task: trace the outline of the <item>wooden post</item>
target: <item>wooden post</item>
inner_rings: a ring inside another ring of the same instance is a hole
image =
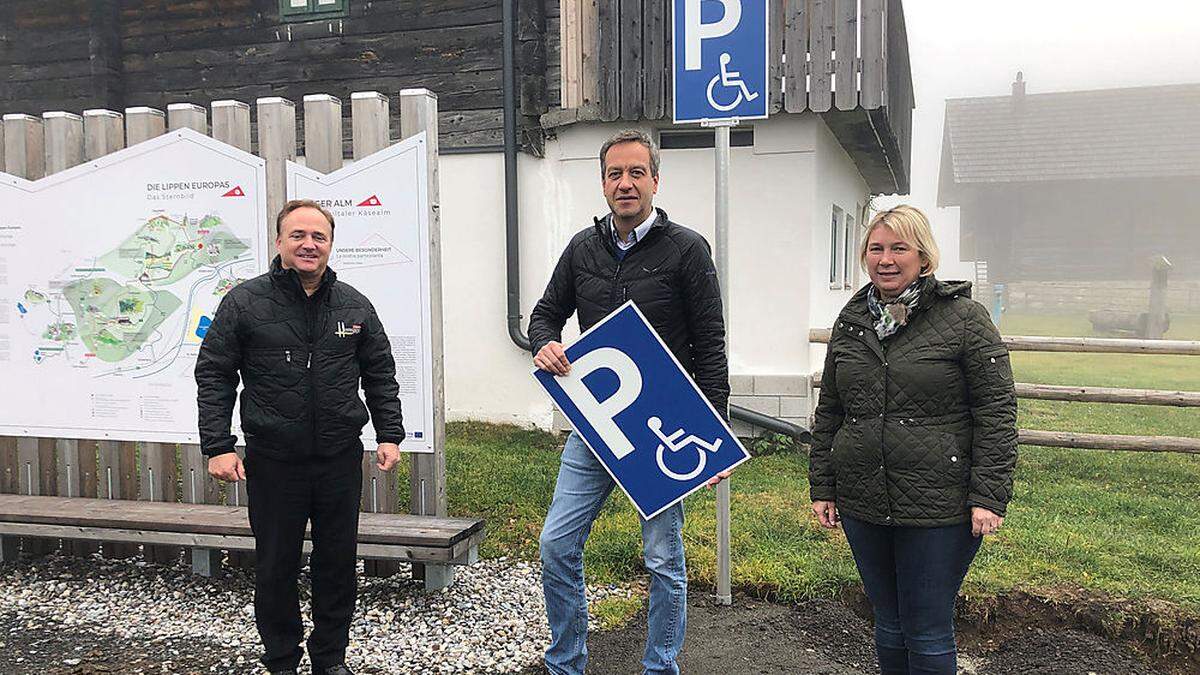
[[[212,102],[212,137],[246,152],[251,152],[251,130],[250,109],[249,105],[243,102],[234,100],[221,100]]]
[[[7,114],[3,116],[5,159],[5,172],[31,180],[36,180],[44,176],[45,169],[44,128],[40,118],[22,114]]]
[[[180,483],[182,491],[181,500],[186,503],[197,504],[219,504],[219,495],[216,481],[207,472],[207,458],[203,456],[198,445],[183,445],[182,452]],[[191,561],[193,572],[205,576],[211,576],[219,570],[221,562],[221,553],[220,549],[191,548]]]
[[[784,48],[786,55],[786,60],[783,65],[784,93],[784,109],[791,113],[799,113],[807,109],[807,92],[809,21],[808,0],[782,0],[785,4],[784,27]]]
[[[833,64],[832,55],[834,32],[834,0],[813,0],[812,13],[809,20],[811,60],[810,71],[809,108],[815,112],[826,112],[830,109],[832,100],[832,84]]]
[[[7,494],[19,494],[18,470],[19,466],[16,437],[0,437],[0,493]],[[20,552],[20,542],[18,538],[11,536],[0,536],[0,562],[9,563],[17,560]]]
[[[601,119],[606,122],[614,121],[620,117],[621,109],[621,77],[620,69],[621,47],[621,15],[619,10],[620,0],[597,0],[598,44],[597,66],[598,72],[598,80],[597,84]]]
[[[642,4],[641,0],[617,0],[620,25],[620,56],[619,60],[620,118],[627,121],[636,121],[641,117],[643,93],[643,62],[642,43],[643,25]]]
[[[0,493],[7,494],[19,494],[18,472],[17,437],[0,437]],[[19,558],[20,543],[18,538],[10,536],[0,536],[0,562],[6,563],[15,562]]]
[[[47,174],[52,174],[74,166],[83,161],[83,118],[71,113],[58,111],[43,113],[45,136],[45,163]]]
[[[408,89],[400,92],[400,118],[402,139],[424,131],[426,135],[426,154],[429,203],[428,207],[431,310],[431,328],[433,403],[432,453],[412,453],[410,461],[410,512],[414,514],[443,516],[447,514],[445,483],[445,407],[444,402],[443,315],[441,290],[440,203],[438,160],[438,108],[436,94],[424,89]],[[431,575],[426,575],[425,565],[413,564],[414,577],[425,579],[427,585],[445,580],[438,577],[450,572],[431,565]]]
[[[274,220],[286,201],[286,161],[296,161],[296,120],[294,103],[278,96],[257,99],[258,139],[259,154],[266,164],[267,200],[267,241],[275,241]]]
[[[355,92],[351,94],[352,134],[352,143],[353,159],[359,160],[390,145],[389,128],[389,100],[387,96],[375,91]]]
[[[97,159],[118,149],[125,147],[124,118],[122,114],[115,111],[103,109],[84,110],[84,141],[85,159],[89,161]]]
[[[177,486],[177,446],[172,443],[142,443],[141,448],[141,460],[139,464],[139,499],[144,501],[173,502],[178,501]],[[144,558],[147,562],[163,564],[173,564],[179,560],[181,550],[178,546],[156,545],[146,545],[143,551]]]
[[[53,480],[55,476],[53,446],[54,439],[44,439],[33,437],[19,437],[17,443],[18,466],[17,471],[19,495],[53,495],[56,490]],[[58,546],[57,540],[37,539],[24,539],[22,545],[25,552],[32,556],[40,556],[55,551]],[[50,479],[48,485],[45,477],[48,472]]]
[[[136,498],[137,483],[134,478],[134,468],[136,464],[136,442],[103,440],[98,442],[98,497],[106,499],[117,499],[121,500]],[[103,556],[111,558],[129,558],[138,554],[137,545],[125,543],[114,543],[104,542],[102,546]]]
[[[774,0],[767,3],[768,19],[768,79],[769,97],[768,110],[770,114],[780,112],[783,107],[784,92],[783,87],[783,49],[785,38],[784,23],[787,9],[785,0]]]
[[[669,29],[667,22],[668,8],[667,3],[653,0],[648,0],[642,5],[643,21],[642,46],[643,60],[642,115],[645,120],[660,120],[666,113],[665,75],[670,63],[666,50],[666,35]]]
[[[1165,256],[1160,256],[1153,268],[1145,335],[1143,337],[1150,339],[1162,339],[1167,331],[1169,323],[1169,316],[1166,304],[1166,300],[1169,276],[1172,264]]]
[[[835,67],[836,75],[836,106],[838,110],[854,110],[858,105],[857,59],[858,23],[858,0],[836,0],[835,12],[836,16],[834,46],[836,53]]]
[[[579,85],[581,93],[581,103],[585,105],[597,105],[599,100],[599,65],[598,61],[599,19],[597,0],[581,0],[580,19],[580,56],[578,61],[579,73]],[[665,30],[664,53],[669,54],[669,46],[670,30]],[[664,105],[670,90],[670,84],[668,80],[664,82]],[[668,69],[667,78],[670,74]]]
[[[579,107],[582,102],[580,87],[582,64],[581,41],[581,19],[583,0],[561,0],[560,5],[560,65],[561,107],[567,109]]]
[[[68,112],[54,111],[43,114],[45,149],[45,167],[48,175],[65,170],[81,163],[84,159],[84,123],[82,117]],[[71,439],[45,439],[33,439],[37,446],[37,467],[41,475],[39,491],[25,491],[25,494],[61,494],[73,488],[67,483],[67,477],[76,478],[78,471],[78,441]],[[44,552],[57,547],[46,542],[38,542],[29,548]],[[59,481],[59,462],[65,464],[63,482]],[[74,547],[67,547],[67,551],[74,552]]]
[[[173,131],[183,128],[189,128],[205,135],[209,135],[207,112],[204,107],[190,103],[173,103],[168,105],[167,112],[167,129]]]
[[[355,161],[390,146],[389,127],[389,98],[377,92],[356,92],[351,95],[352,129],[352,145]],[[395,472],[383,472],[378,469],[372,448],[367,448],[363,460],[363,489],[361,507],[363,511],[393,513],[398,512],[398,483]],[[397,572],[400,566],[394,561],[366,560],[364,569],[368,576],[385,577]]]
[[[342,167],[343,163],[342,138],[342,105],[339,99],[327,94],[304,95],[304,137],[306,166],[310,169],[323,173],[330,173]]]
[[[863,108],[870,110],[878,109],[883,103],[884,75],[885,68],[883,56],[884,42],[884,0],[862,0],[861,57],[860,102]]]
[[[161,110],[143,106],[129,108],[125,109],[126,137],[128,146],[132,146],[143,141],[162,135],[166,129],[165,117]]]
[[[4,150],[4,164],[6,172],[30,180],[36,180],[44,176],[46,166],[44,124],[41,118],[20,114],[5,114],[3,120]],[[12,462],[9,467],[12,483],[9,487],[17,494],[35,494],[39,492],[41,468],[38,439],[34,437],[20,437],[13,440],[11,449],[6,449],[7,459]],[[45,540],[24,539],[20,545],[27,553],[38,555],[48,552],[50,548]]]

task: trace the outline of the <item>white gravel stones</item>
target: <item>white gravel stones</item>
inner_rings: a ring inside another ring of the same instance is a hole
[[[363,673],[517,673],[539,663],[549,637],[537,564],[500,558],[456,569],[455,584],[443,591],[426,595],[404,564],[400,572],[386,579],[359,577],[359,599],[347,659],[349,667]],[[50,556],[31,565],[0,571],[0,612],[10,611],[31,622],[44,619],[85,630],[136,640],[194,639],[237,653],[234,672],[253,672],[260,647],[253,621],[253,581],[239,570],[210,580],[192,576],[184,566],[150,566],[138,561],[87,560]],[[615,587],[591,587],[588,595],[592,601],[609,596],[634,596],[635,590]],[[302,583],[302,604],[308,604],[308,584]],[[306,606],[305,625],[312,628]]]

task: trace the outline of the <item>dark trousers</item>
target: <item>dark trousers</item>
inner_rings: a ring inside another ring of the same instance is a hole
[[[875,615],[875,641],[882,675],[953,675],[957,672],[954,621],[955,598],[982,540],[972,536],[970,523],[943,527],[890,527],[871,524],[842,514],[842,524]]]
[[[356,551],[361,483],[361,453],[355,452],[328,459],[301,461],[280,461],[250,453],[245,463],[249,501],[249,517],[256,543],[255,613],[257,626],[266,652],[261,660],[268,670],[296,668],[301,660],[303,632],[298,591],[298,580],[306,525],[311,522],[313,549],[310,559],[313,629],[306,643],[314,671],[344,662],[350,624],[356,601]]]

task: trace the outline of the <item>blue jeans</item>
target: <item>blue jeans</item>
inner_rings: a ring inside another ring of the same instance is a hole
[[[594,520],[616,484],[576,433],[572,432],[565,444],[554,495],[540,538],[542,578],[551,642],[545,654],[546,668],[555,675],[582,675],[587,661],[586,641],[588,613],[583,572],[583,549]],[[683,508],[681,502],[648,521],[642,520],[644,561],[650,576],[647,642],[642,663],[646,673],[675,674],[679,672],[676,659],[684,640],[686,624],[686,601],[687,581],[682,536]]]
[[[953,675],[957,672],[954,621],[955,599],[969,566],[981,544],[981,538],[972,536],[970,523],[941,527],[894,527],[874,525],[842,514],[842,525],[874,611],[876,647],[882,675]]]

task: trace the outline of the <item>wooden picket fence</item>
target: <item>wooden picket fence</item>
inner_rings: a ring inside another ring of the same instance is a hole
[[[1123,339],[1068,337],[1004,336],[1003,341],[1010,351],[1143,354],[1200,356],[1200,341]],[[1021,444],[1065,448],[1151,452],[1170,452],[1200,455],[1200,438],[1163,436],[1121,435],[1018,429],[1018,439]],[[1181,407],[1200,407],[1200,392],[1015,383],[1017,398],[1062,401],[1111,403]],[[810,343],[828,344],[832,332],[828,329],[815,329],[810,332]],[[820,388],[821,372],[812,376],[813,387]]]
[[[38,115],[5,114],[0,144],[0,169],[33,181],[185,126],[249,153],[252,148],[267,164],[267,214],[277,213],[285,201],[285,162],[298,159],[295,103],[278,97],[257,99],[255,125],[251,119],[251,106],[241,101],[212,101],[210,109],[190,103],[170,104],[166,112],[148,107],[130,107],[124,111],[88,110],[81,115],[58,110]],[[0,493],[247,506],[245,483],[224,484],[209,477],[206,460],[197,445],[60,438],[0,437]],[[446,516],[444,440],[444,407],[441,403],[441,292],[434,296],[435,350],[434,361],[435,413],[432,454],[410,455],[410,514]],[[304,96],[304,156],[308,167],[327,173],[343,166],[343,118],[341,101],[328,94]],[[437,96],[424,88],[400,91],[399,100],[402,138],[426,132],[430,186],[431,218],[437,219],[438,190],[437,161]],[[389,98],[377,92],[358,92],[351,95],[352,154],[355,160],[389,146]],[[373,452],[364,453],[362,511],[399,512],[397,474],[378,471]],[[64,542],[63,552],[85,556],[100,551],[108,557],[131,557],[140,553],[133,544]],[[147,546],[141,554],[150,562],[178,561],[179,547]],[[50,541],[27,539],[20,544],[26,553],[39,554],[55,548]],[[386,576],[395,570],[396,562],[368,561],[368,573]],[[230,553],[231,564],[252,566],[252,555]],[[269,218],[266,241],[274,241],[273,218]],[[414,563],[414,574],[421,576],[422,566]],[[434,274],[440,276],[440,263],[434,262]],[[440,289],[440,278],[430,287]]]

